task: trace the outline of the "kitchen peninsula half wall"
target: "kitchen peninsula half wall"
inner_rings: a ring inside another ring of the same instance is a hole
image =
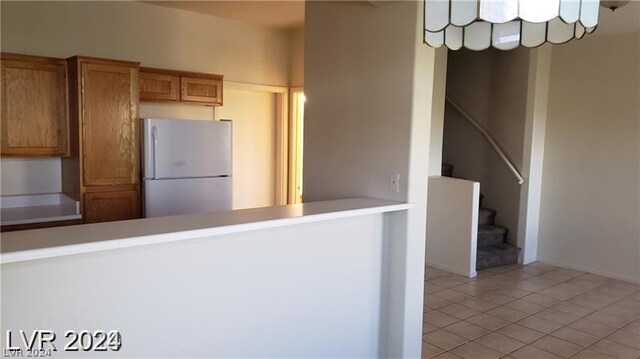
[[[311,352],[324,357],[335,357],[348,353],[355,357],[376,357],[385,327],[388,244],[391,239],[393,218],[403,215],[411,204],[370,198],[353,198],[341,200],[193,215],[164,217],[7,233],[1,237],[2,304],[12,310],[3,314],[2,329],[38,327],[47,322],[47,329],[62,333],[69,328],[100,328],[121,330],[124,343],[117,356],[128,356],[302,357]],[[106,309],[93,311],[89,316],[77,315],[78,303],[90,303],[92,307]],[[188,350],[173,344],[177,342],[207,342],[206,346],[189,346]],[[249,346],[241,339],[249,332],[259,333]]]

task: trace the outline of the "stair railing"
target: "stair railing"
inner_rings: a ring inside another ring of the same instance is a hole
[[[524,183],[524,179],[504,152],[496,142],[486,130],[472,117],[451,99],[447,95],[446,101],[464,117],[468,121],[478,130],[482,133],[485,138],[498,154],[499,156],[515,177],[520,185]]]

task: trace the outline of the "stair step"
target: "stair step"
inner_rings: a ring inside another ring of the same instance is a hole
[[[478,247],[477,252],[477,261],[476,266],[477,270],[504,265],[516,264],[518,260],[518,256],[521,249],[515,246],[504,243],[500,244]]]
[[[506,241],[506,235],[508,231],[507,228],[502,227],[493,225],[480,225],[478,228],[477,246],[479,247],[502,244]]]
[[[443,163],[441,166],[441,175],[447,177],[453,177],[453,174],[454,166],[450,164]]]
[[[480,208],[479,212],[478,225],[493,225],[495,222],[496,211],[492,209],[482,208]]]

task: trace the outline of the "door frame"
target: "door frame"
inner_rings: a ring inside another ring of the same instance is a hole
[[[303,141],[304,101],[304,88],[301,86],[292,86],[290,89],[290,111],[289,134],[289,168],[288,191],[288,204],[295,204],[303,202],[302,193],[298,194],[298,187],[302,185],[301,173],[302,171],[302,154],[300,150],[300,145],[299,141]],[[302,103],[299,103],[298,96],[302,96]]]
[[[275,194],[274,202],[275,206],[288,204],[288,198],[289,176],[288,172],[289,146],[289,88],[285,86],[274,86],[239,82],[225,81],[223,85],[224,89],[232,89],[259,92],[265,92],[274,94],[276,103],[276,135],[275,142],[276,146],[275,161]]]

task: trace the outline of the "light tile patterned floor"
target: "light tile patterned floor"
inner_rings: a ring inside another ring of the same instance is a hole
[[[640,286],[591,274],[556,267],[540,263],[534,263],[526,266],[512,266],[491,268],[479,272],[477,278],[471,279],[428,267],[426,273],[422,358],[448,358],[483,359],[506,358],[524,359],[567,358],[590,359],[611,358],[640,359]]]

